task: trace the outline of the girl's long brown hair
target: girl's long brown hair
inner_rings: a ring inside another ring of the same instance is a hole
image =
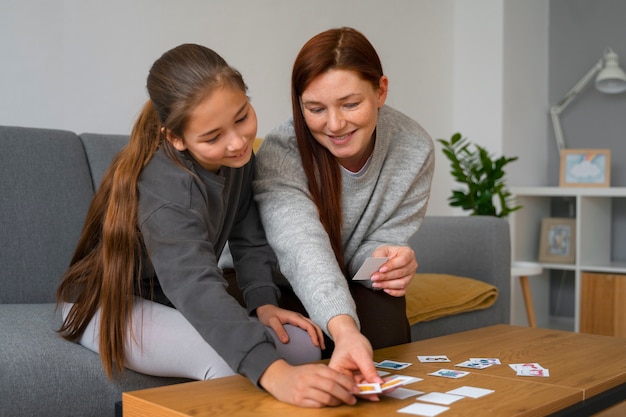
[[[375,89],[379,89],[379,82],[383,74],[381,62],[373,46],[364,35],[354,29],[345,27],[325,31],[311,38],[301,49],[294,63],[292,74],[291,99],[295,134],[304,170],[308,180],[308,187],[313,200],[317,207],[320,219],[330,239],[337,260],[345,275],[347,271],[345,263],[342,239],[341,176],[340,166],[332,154],[315,140],[305,122],[301,100],[302,93],[315,78],[331,69],[338,69],[354,71],[363,79],[371,83]]]
[[[93,199],[74,255],[57,291],[57,305],[66,302],[74,303],[59,331],[68,340],[77,341],[96,312],[100,309],[99,352],[106,375],[112,379],[114,370],[122,372],[125,360],[124,349],[128,335],[133,333],[129,319],[132,313],[135,281],[141,272],[142,264],[143,242],[137,224],[138,199],[137,184],[141,172],[160,146],[176,161],[174,148],[166,137],[166,131],[182,139],[185,124],[192,109],[218,87],[227,85],[247,91],[240,73],[231,67],[215,52],[205,47],[192,44],[183,44],[167,52],[154,63],[148,75],[147,88],[150,99],[144,106],[133,127],[128,145],[115,157]]]

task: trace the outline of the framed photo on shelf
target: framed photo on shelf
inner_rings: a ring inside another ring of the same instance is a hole
[[[541,233],[539,254],[538,258],[540,262],[572,264],[575,262],[576,252],[576,220],[573,218],[543,218],[541,225]]]
[[[560,187],[608,187],[610,184],[610,149],[565,149],[561,151],[560,172]]]

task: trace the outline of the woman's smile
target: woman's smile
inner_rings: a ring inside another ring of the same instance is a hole
[[[355,131],[342,135],[339,136],[335,135],[327,135],[330,141],[337,145],[342,145],[348,142],[353,136]]]

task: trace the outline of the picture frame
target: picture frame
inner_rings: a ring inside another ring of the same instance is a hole
[[[610,170],[611,166],[610,159],[611,154],[609,149],[565,149],[561,151],[560,159],[560,187],[606,187],[610,186]]]
[[[572,218],[543,218],[541,224],[541,233],[539,253],[539,262],[571,264],[575,263],[576,257],[576,219]]]

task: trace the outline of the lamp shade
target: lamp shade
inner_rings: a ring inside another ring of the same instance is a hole
[[[565,143],[559,117],[563,111],[592,79],[596,73],[595,84],[597,90],[603,93],[612,94],[617,94],[626,91],[626,75],[619,65],[618,55],[613,52],[611,48],[607,47],[602,58],[566,93],[561,100],[550,107],[550,113],[554,130],[556,142],[560,152],[565,148]]]
[[[605,64],[603,69],[598,74],[595,81],[595,85],[597,90],[603,93],[612,94],[617,94],[626,91],[626,75],[623,70],[619,66],[619,62],[618,55],[609,48],[605,50],[604,58]]]

